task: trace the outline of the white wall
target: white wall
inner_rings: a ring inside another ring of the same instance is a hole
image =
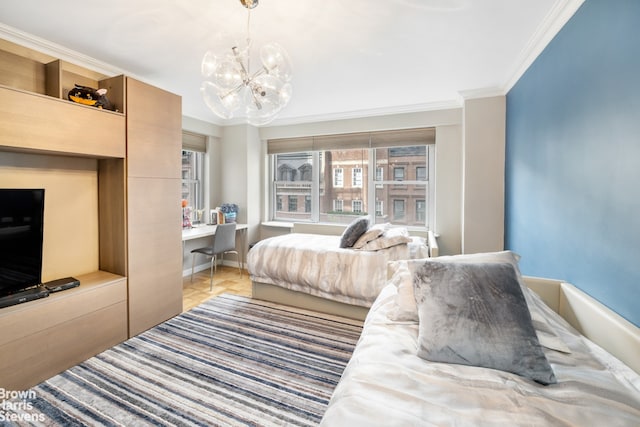
[[[450,108],[448,109],[343,120],[339,120],[284,126],[275,126],[260,129],[260,137],[264,140],[272,138],[280,138],[339,133],[360,132],[395,129],[406,129],[422,127],[436,127],[436,208],[435,231],[439,236],[440,254],[449,254],[460,253],[461,247],[462,159],[462,143],[461,138],[462,108]],[[286,233],[289,229],[275,229],[271,227],[263,227],[263,238],[280,233]]]
[[[248,244],[258,240],[259,226],[261,221],[262,179],[262,145],[257,128],[247,125],[237,125],[223,128],[221,143],[221,162],[220,167],[222,175],[222,203],[237,203],[239,210],[237,222],[249,224],[249,229],[246,236]]]
[[[240,212],[237,222],[248,223],[247,244],[270,236],[289,232],[288,228],[261,227],[260,223],[267,219],[269,182],[265,143],[267,139],[314,135],[423,127],[436,127],[436,204],[435,231],[439,236],[440,255],[497,250],[503,249],[504,231],[504,172],[505,96],[482,98],[465,99],[462,107],[413,113],[258,128],[246,125],[219,127],[215,126],[209,130],[221,139],[211,147],[212,189],[212,202],[216,205],[223,203],[238,203]]]
[[[436,204],[435,233],[439,235],[438,242],[440,255],[461,253],[462,231],[461,225],[462,213],[462,126],[456,125],[440,126],[436,127],[436,168],[435,172],[436,192]]]
[[[502,250],[504,246],[504,185],[506,102],[505,95],[484,98],[466,99],[464,103],[463,124],[463,151],[462,156],[463,164],[462,240],[462,253],[470,253]]]

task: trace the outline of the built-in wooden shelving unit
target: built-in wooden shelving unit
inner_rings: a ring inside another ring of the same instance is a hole
[[[73,173],[73,157],[96,159],[97,184],[94,188],[98,202],[98,231],[85,238],[97,244],[99,253],[98,270],[74,276],[82,282],[79,287],[53,294],[48,297],[0,310],[0,387],[11,391],[27,388],[128,338],[128,307],[126,201],[127,194],[126,163],[127,144],[126,129],[126,78],[122,76],[106,76],[0,39],[0,152],[16,152],[36,155],[40,159],[44,156],[69,156],[70,169],[62,173]],[[106,88],[109,99],[118,111],[114,112],[67,101],[67,94],[76,83],[87,86]],[[58,219],[48,218],[45,210],[45,227]],[[78,271],[86,270],[86,266],[76,265]],[[69,225],[69,237],[74,233],[73,226]]]

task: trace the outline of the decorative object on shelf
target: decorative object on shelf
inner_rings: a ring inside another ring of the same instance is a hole
[[[69,91],[68,99],[74,102],[89,106],[93,106],[97,108],[115,111],[112,105],[106,96],[107,89],[96,89],[86,86],[75,84],[75,87]]]
[[[203,224],[203,217],[205,210],[203,209],[197,209],[194,211],[195,215],[194,223],[197,224]]]
[[[264,45],[260,50],[261,67],[251,75],[250,68],[251,45],[250,32],[250,11],[258,5],[258,0],[239,0],[247,10],[247,38],[245,47],[232,46],[227,52],[215,53],[209,50],[205,53],[202,63],[202,74],[206,80],[202,83],[201,88],[205,103],[217,115],[225,119],[229,119],[235,116],[245,116],[248,123],[258,126],[271,122],[280,111],[288,104],[292,91],[291,81],[292,71],[290,58],[282,46],[274,42]]]
[[[191,216],[192,212],[192,208],[188,206],[188,202],[186,199],[182,199],[181,203],[182,211],[182,227],[185,228],[192,228]]]
[[[238,209],[238,205],[236,204],[229,204],[225,203],[224,205],[223,203],[219,209],[221,213],[222,212],[224,216],[224,222],[227,223],[232,223],[236,222],[237,215]]]

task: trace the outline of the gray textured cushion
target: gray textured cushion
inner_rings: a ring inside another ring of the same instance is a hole
[[[340,248],[351,248],[361,235],[368,229],[369,225],[369,221],[367,217],[359,217],[350,223],[341,235]]]
[[[540,345],[514,268],[511,264],[495,263],[480,263],[464,264],[427,261],[414,273],[414,285],[419,317],[419,343],[418,356],[430,361],[460,364],[490,368],[514,373],[543,384],[556,383],[556,379]]]
[[[463,263],[507,263],[512,264],[516,272],[521,289],[524,294],[540,344],[547,348],[566,353],[570,353],[570,349],[562,340],[541,311],[537,309],[533,294],[527,287],[520,273],[518,265],[520,256],[510,251],[494,252],[447,256],[442,256],[432,259],[440,262]],[[402,293],[399,292],[395,302],[398,307],[398,312],[404,313],[404,320],[413,320],[418,321],[417,307],[413,295],[413,285]],[[424,263],[425,259],[413,259],[399,262],[407,263],[409,270],[412,274]],[[396,267],[390,263],[388,269],[389,277],[393,276]]]

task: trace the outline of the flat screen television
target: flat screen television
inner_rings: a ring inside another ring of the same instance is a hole
[[[44,203],[44,189],[14,189],[0,188],[0,298],[41,284],[43,241]]]

